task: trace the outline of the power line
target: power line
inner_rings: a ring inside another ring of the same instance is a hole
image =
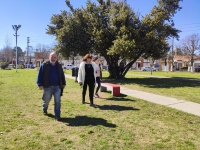
[[[53,35],[49,35],[49,36],[48,35],[44,36],[39,36],[41,35],[37,36],[30,36],[33,37],[50,37],[53,38],[54,36]],[[21,34],[22,36],[27,37],[26,35]]]
[[[200,29],[198,30],[191,30],[181,31],[184,32],[195,31],[200,31]]]
[[[200,26],[194,26],[190,27],[184,27],[181,29],[190,28],[199,28]]]

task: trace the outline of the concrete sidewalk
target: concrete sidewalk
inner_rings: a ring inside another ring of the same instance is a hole
[[[162,105],[169,107],[189,113],[199,116],[200,116],[200,104],[184,100],[179,100],[175,98],[168,97],[154,94],[146,92],[135,90],[129,89],[122,86],[120,86],[120,93],[126,95],[137,98],[148,101],[154,103]],[[65,74],[66,78],[72,79],[75,80],[75,78],[69,75]]]
[[[130,89],[120,86],[120,93],[137,98],[148,101],[154,103],[162,105],[173,108],[189,113],[199,116],[200,116],[200,104],[184,100],[179,100],[175,98],[168,97],[154,94],[146,92],[135,90]]]

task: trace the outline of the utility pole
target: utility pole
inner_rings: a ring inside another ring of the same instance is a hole
[[[177,46],[176,46],[174,58],[174,61],[177,57],[177,53],[178,49]],[[177,69],[178,68],[177,64],[179,64],[174,62],[174,67],[175,65],[174,69]]]
[[[20,25],[12,25],[13,28],[15,32],[14,36],[16,36],[16,62],[15,60],[16,68],[16,73],[17,71],[18,63],[18,59],[17,56],[18,58],[17,53],[17,35],[18,37],[17,33],[18,29],[22,26]]]
[[[172,58],[171,69],[172,73],[174,70],[173,68],[174,64],[174,60],[173,56],[174,57],[173,53],[174,43],[174,39],[173,37],[172,44]]]
[[[30,43],[29,38],[31,37],[27,37],[27,61],[28,65],[27,63],[27,68],[29,68],[28,56],[29,54],[28,55],[29,51],[29,41]]]
[[[193,61],[194,57],[193,59],[194,55],[194,40],[191,40],[192,43],[191,48],[191,72],[193,72],[193,63],[194,59]]]
[[[27,37],[27,55],[28,57],[29,49],[29,42],[30,44],[29,38],[31,37]]]

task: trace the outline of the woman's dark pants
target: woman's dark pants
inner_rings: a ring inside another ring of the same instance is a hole
[[[87,86],[89,86],[89,92],[90,104],[93,104],[93,100],[94,86],[94,82],[96,81],[92,80],[85,80],[83,87],[82,96],[82,102],[85,102],[85,97],[87,89]]]

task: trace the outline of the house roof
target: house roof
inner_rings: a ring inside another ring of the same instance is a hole
[[[194,60],[200,60],[200,55],[198,56],[194,56]]]
[[[190,56],[184,56],[178,55],[174,57],[174,61],[179,61],[188,62],[190,60]]]
[[[174,61],[178,61],[189,62],[191,58],[191,56],[183,56],[177,55],[179,56],[175,56]],[[200,55],[198,56],[194,56],[193,59],[196,60],[200,60]]]

